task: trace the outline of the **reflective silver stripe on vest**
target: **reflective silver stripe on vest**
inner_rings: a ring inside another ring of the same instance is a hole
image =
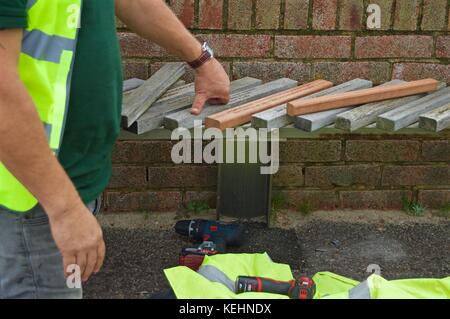
[[[26,8],[28,10],[33,6],[35,5],[38,0],[28,0]]]
[[[24,34],[22,44],[22,52],[34,58],[34,59],[41,60],[49,62],[59,63],[63,51],[69,51],[74,52],[75,48],[76,41],[58,36],[51,36],[46,34],[39,30],[33,30],[31,31],[25,31]]]
[[[207,279],[212,282],[220,283],[227,287],[231,292],[235,293],[235,284],[232,280],[228,278],[228,276],[217,268],[213,266],[209,265],[206,265],[201,267],[198,271],[198,273]]]
[[[368,283],[368,281],[366,280],[360,284],[349,291],[349,298],[352,299],[371,299],[370,289]]]
[[[49,140],[51,136],[52,126],[52,125],[47,123],[44,123],[44,129],[48,138]]]

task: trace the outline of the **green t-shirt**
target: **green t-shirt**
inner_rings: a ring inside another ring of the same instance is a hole
[[[80,28],[71,85],[70,100],[63,140],[59,155],[60,162],[77,188],[84,202],[88,203],[100,195],[108,183],[111,173],[111,155],[113,146],[120,130],[120,119],[122,96],[122,71],[119,45],[116,34],[115,23],[114,0],[84,0],[83,4]],[[26,5],[28,0],[0,0],[0,28],[25,28],[27,24]]]

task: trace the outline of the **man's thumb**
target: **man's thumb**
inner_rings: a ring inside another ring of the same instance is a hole
[[[191,111],[191,113],[195,115],[199,115],[202,111],[205,104],[207,100],[207,97],[203,94],[197,94],[195,97]]]

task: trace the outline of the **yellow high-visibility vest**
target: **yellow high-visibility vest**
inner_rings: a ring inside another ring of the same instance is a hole
[[[69,101],[70,86],[82,5],[82,0],[28,0],[27,9],[28,26],[23,35],[22,48],[19,60],[19,71],[20,77],[33,100],[47,134],[50,148],[57,154],[61,145],[62,138]],[[0,206],[16,212],[25,212],[33,208],[38,202],[34,196],[8,171],[0,161]]]

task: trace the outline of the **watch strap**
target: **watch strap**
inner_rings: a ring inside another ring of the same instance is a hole
[[[199,58],[191,62],[188,62],[188,65],[194,69],[196,69],[203,65],[206,62],[212,57],[210,53],[206,49]]]

